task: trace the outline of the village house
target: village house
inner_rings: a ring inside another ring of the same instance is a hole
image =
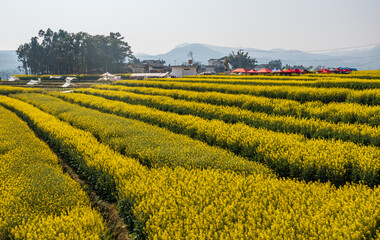
[[[172,75],[174,77],[182,77],[188,75],[197,75],[197,66],[190,66],[182,65],[180,66],[171,66],[172,72],[171,76]]]
[[[225,58],[221,58],[219,59],[209,59],[208,61],[208,65],[206,65],[205,72],[210,73],[218,73],[223,72],[225,67],[224,62],[225,62]]]
[[[132,71],[132,73],[162,73],[170,71],[170,67],[164,65],[165,61],[161,60],[144,60],[140,63],[129,63],[126,67]]]

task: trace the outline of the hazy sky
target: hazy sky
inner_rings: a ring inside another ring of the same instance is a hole
[[[111,32],[120,32],[131,46],[134,53],[142,53],[152,54],[165,53],[181,43],[205,43],[219,46],[268,49],[277,48],[307,50],[315,50],[358,46],[380,42],[380,0],[234,0],[193,0],[189,1],[171,0],[143,0],[138,1],[124,0],[49,0],[0,0],[0,50],[14,50],[21,44],[30,41],[31,36],[36,36],[39,30],[50,28],[54,31],[61,29],[71,32],[83,31],[92,34],[102,34],[107,35]]]

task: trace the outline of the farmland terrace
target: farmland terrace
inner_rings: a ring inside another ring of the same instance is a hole
[[[75,82],[69,93],[59,86],[65,82],[45,79],[40,85],[27,86],[28,77],[14,82],[2,81],[0,87],[0,140],[0,187],[0,239],[33,239],[63,236],[73,239],[93,239],[116,238],[109,221],[100,207],[92,208],[90,202],[96,199],[115,206],[129,231],[121,231],[127,237],[139,239],[378,239],[380,234],[380,71],[359,71],[348,75],[315,74],[296,76],[229,76],[221,75],[139,80],[124,79],[110,83],[103,83],[90,79]],[[69,178],[60,168],[66,164],[79,177]],[[88,188],[97,197],[89,196]],[[36,192],[43,194],[36,197]]]

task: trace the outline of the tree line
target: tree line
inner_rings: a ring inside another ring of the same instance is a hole
[[[62,30],[55,32],[49,28],[45,31],[41,30],[38,32],[38,36],[32,37],[30,42],[20,45],[16,51],[19,61],[23,64],[19,68],[27,74],[69,74],[92,73],[101,73],[105,71],[122,73],[126,71],[124,64],[126,58],[133,58],[131,48],[118,31],[115,33],[111,32],[108,36],[102,35],[91,35],[85,32],[72,33]]]

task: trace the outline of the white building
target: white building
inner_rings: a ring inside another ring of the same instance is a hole
[[[170,76],[168,72],[164,73],[135,73],[130,75],[130,79],[139,79],[156,78],[169,78]]]
[[[195,66],[172,66],[172,76],[176,77],[180,77],[188,75],[197,75],[197,70],[196,72],[197,67]]]

